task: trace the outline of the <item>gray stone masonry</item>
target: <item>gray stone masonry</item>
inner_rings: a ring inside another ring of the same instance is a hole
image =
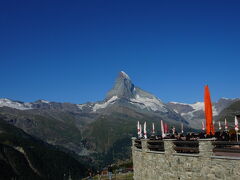
[[[175,154],[174,148],[173,139],[165,139],[164,142],[165,155],[168,156],[173,154],[174,152]]]
[[[203,157],[210,158],[213,154],[213,148],[212,141],[216,140],[213,138],[210,139],[201,139],[197,140],[199,141],[199,154]]]
[[[147,148],[147,139],[142,139],[142,149],[137,149],[134,145],[134,139],[132,139],[133,143],[132,150],[133,163],[134,173],[134,180],[217,180],[221,179],[226,180],[240,180],[240,158],[234,157],[217,156],[213,156],[212,148],[212,143],[211,143],[214,139],[199,140],[199,154],[188,154],[176,153],[173,148],[174,147],[173,140],[164,140],[164,144],[165,152],[161,152],[151,151]]]
[[[141,142],[142,148],[142,152],[146,152],[149,151],[148,146],[147,148],[147,143],[148,139],[142,139]]]

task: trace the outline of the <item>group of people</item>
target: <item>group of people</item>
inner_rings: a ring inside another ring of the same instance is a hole
[[[215,140],[224,141],[235,141],[237,139],[237,135],[235,131],[231,132],[232,131],[218,131],[213,135],[208,135],[204,132],[202,132],[196,133],[192,132],[185,134],[181,133],[177,133],[177,132],[165,134],[165,135],[164,139],[161,135],[151,135],[149,138],[149,139],[154,140],[171,139],[175,139],[180,141],[183,140],[188,140],[186,141],[193,140],[202,139],[215,137],[217,139]]]

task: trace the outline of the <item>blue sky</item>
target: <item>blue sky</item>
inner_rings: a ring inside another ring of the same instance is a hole
[[[135,85],[154,94],[164,101],[175,101],[191,103],[203,100],[203,86],[208,83],[214,102],[221,97],[235,98],[239,97],[240,87],[239,79],[240,55],[240,2],[236,1],[182,0],[131,1],[127,0],[117,1],[86,0],[66,1],[47,1],[41,0],[29,1],[9,0],[0,2],[0,97],[4,97],[24,101],[34,101],[38,99],[44,99],[52,101],[80,103],[99,100],[104,98],[108,90],[112,87],[116,77],[121,70],[125,71],[131,78]]]

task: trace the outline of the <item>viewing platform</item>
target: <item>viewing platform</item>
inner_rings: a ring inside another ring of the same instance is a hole
[[[232,180],[238,180],[240,177],[240,142],[232,141],[216,141],[216,139],[202,139],[187,141],[179,141],[175,139],[152,140],[148,139],[140,139],[132,138],[132,151],[134,174],[134,180],[183,180],[187,179],[196,180],[213,180],[217,179]]]

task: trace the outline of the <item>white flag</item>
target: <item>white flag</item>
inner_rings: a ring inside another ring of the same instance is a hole
[[[219,122],[219,130],[221,130],[222,129],[220,120]]]
[[[142,127],[140,123],[139,127],[140,131],[139,132],[139,138],[142,138]]]
[[[181,123],[181,133],[183,133],[184,132],[183,127],[183,123]]]
[[[173,125],[172,132],[174,135],[175,133],[175,127]]]
[[[165,136],[164,128],[163,121],[162,119],[161,121],[161,126],[162,138],[166,137]]]
[[[139,120],[137,124],[138,137],[140,137],[140,125]]]
[[[235,131],[238,131],[239,130],[238,125],[238,120],[236,115],[235,118]]]
[[[146,126],[146,122],[144,122],[144,138],[147,139],[147,133]]]
[[[228,126],[226,118],[225,119],[225,130],[229,129],[228,128]]]
[[[155,134],[155,126],[153,122],[152,125],[152,133]]]
[[[204,132],[205,129],[204,122],[202,120],[202,129]]]

